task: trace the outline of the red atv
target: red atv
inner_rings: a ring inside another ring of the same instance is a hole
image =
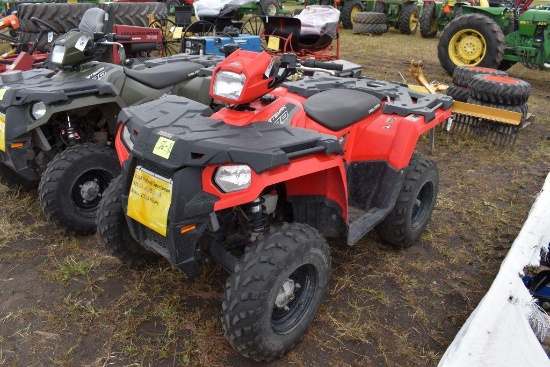
[[[112,254],[127,264],[139,264],[160,254],[189,276],[199,275],[201,263],[212,257],[230,272],[223,298],[221,321],[226,338],[243,356],[266,361],[281,356],[299,341],[316,315],[326,291],[331,267],[331,260],[326,238],[342,239],[352,246],[373,228],[389,243],[405,248],[417,240],[429,222],[438,192],[438,170],[433,162],[413,153],[418,137],[450,117],[452,98],[442,95],[428,95],[411,91],[405,85],[364,78],[311,77],[287,83],[288,76],[300,70],[316,71],[298,64],[295,55],[287,54],[273,60],[268,54],[237,50],[214,69],[210,92],[212,97],[230,105],[214,113],[206,106],[188,99],[171,96],[123,110],[119,119],[123,124],[116,141],[118,155],[123,164],[123,172],[106,190],[98,211],[98,232],[101,240]],[[312,62],[312,67],[331,67],[331,63]]]

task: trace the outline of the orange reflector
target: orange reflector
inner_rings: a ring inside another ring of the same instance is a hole
[[[445,5],[444,10],[443,8],[443,12],[449,14],[447,13],[451,13],[451,9],[449,5]]]
[[[15,142],[17,143],[13,143],[9,146],[13,149],[16,148],[20,148],[24,146],[24,143],[22,142]]]
[[[183,234],[193,230],[196,228],[196,225],[192,224],[190,225],[188,225],[181,228],[180,233]]]

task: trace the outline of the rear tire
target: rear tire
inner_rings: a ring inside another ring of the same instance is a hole
[[[98,207],[97,216],[97,230],[99,239],[105,246],[108,252],[119,259],[125,266],[132,267],[140,266],[158,259],[159,255],[149,251],[142,246],[132,237],[126,221],[121,198],[124,192],[122,184],[122,176],[119,175],[113,180],[105,191]]]
[[[49,163],[46,170],[42,176],[39,187],[39,198],[42,209],[48,219],[53,221],[58,227],[77,234],[88,234],[96,231],[96,215],[100,199],[104,191],[108,186],[112,179],[120,173],[120,166],[114,150],[99,144],[84,143],[71,147],[56,155],[54,159]]]
[[[387,16],[385,14],[376,12],[356,12],[354,18],[354,25],[359,23],[366,24],[386,24],[387,20]]]
[[[470,93],[470,97],[480,100],[492,103],[508,105],[520,105],[526,103],[530,94],[531,86],[528,82],[518,79],[505,76],[493,75],[476,75],[471,80],[469,84]]]
[[[70,30],[78,28],[80,22],[85,11],[96,6],[90,3],[74,4],[34,4],[30,3],[19,5],[17,14],[19,21],[19,31],[26,32],[37,33],[41,30],[35,23],[31,21],[32,16],[38,18],[52,25],[58,33],[64,33]]]
[[[487,16],[479,14],[466,14],[452,20],[445,28],[441,34],[438,44],[438,58],[441,65],[448,74],[452,75],[454,70],[458,66],[479,66],[496,69],[502,60],[504,53],[505,46],[504,35],[497,23]]]
[[[376,231],[383,240],[397,247],[403,248],[408,247],[419,238],[429,222],[432,213],[436,202],[438,190],[439,176],[438,170],[434,162],[420,155],[413,155],[409,164],[405,171],[406,176],[394,207],[388,216],[376,227]]]
[[[416,34],[418,28],[419,20],[419,12],[418,7],[415,3],[409,2],[403,4],[398,23],[398,28],[402,34],[412,35]]]
[[[342,24],[343,28],[348,29],[352,29],[354,22],[354,15],[359,12],[363,12],[364,11],[362,3],[358,0],[347,0],[341,10],[341,17],[340,17]]]
[[[434,38],[437,34],[438,28],[435,3],[426,3],[423,7],[420,17],[420,33],[423,38]]]
[[[292,348],[303,336],[312,322],[320,307],[326,291],[331,267],[331,262],[328,244],[318,231],[308,225],[299,223],[285,224],[281,227],[271,228],[269,233],[261,236],[256,243],[249,246],[227,281],[222,303],[221,321],[224,334],[234,348],[243,355],[258,361],[268,361],[281,356]]]

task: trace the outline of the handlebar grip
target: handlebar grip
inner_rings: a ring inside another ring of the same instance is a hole
[[[343,69],[343,64],[334,63],[328,62],[323,62],[315,61],[314,63],[314,67],[317,68],[325,69],[330,70],[342,71]]]
[[[116,35],[114,35],[113,40],[116,41],[130,41],[132,40],[132,36]]]

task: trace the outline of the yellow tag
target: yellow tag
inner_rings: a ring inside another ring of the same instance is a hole
[[[3,88],[1,89],[0,90],[0,100],[3,99],[4,94],[10,89],[8,88]]]
[[[128,199],[128,216],[160,234],[166,237],[168,214],[171,202],[171,196],[172,184],[171,180],[165,179],[147,172],[140,167],[136,167]]]
[[[271,36],[268,39],[268,41],[267,48],[273,50],[279,50],[280,38]]]
[[[174,30],[172,39],[180,39],[182,38],[183,28],[184,27],[176,27]]]
[[[153,154],[157,155],[163,158],[168,159],[175,143],[175,141],[166,138],[161,136],[158,140],[153,150]]]
[[[76,3],[79,1],[75,0],[67,0],[67,3]]]
[[[4,114],[0,114],[0,150],[4,151],[5,152],[6,151],[5,144],[5,116]]]

